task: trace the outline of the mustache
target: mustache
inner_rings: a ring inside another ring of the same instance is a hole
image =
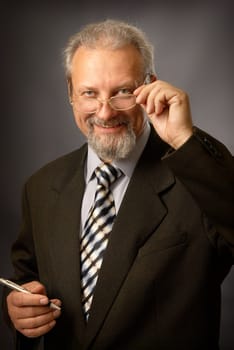
[[[129,119],[125,116],[118,116],[106,121],[97,117],[98,116],[90,116],[87,120],[87,124],[92,127],[94,125],[100,126],[103,127],[114,127],[120,125],[124,125],[128,126],[130,123]]]

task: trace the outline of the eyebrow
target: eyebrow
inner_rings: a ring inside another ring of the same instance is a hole
[[[111,89],[111,93],[113,93],[119,90],[124,88],[135,89],[139,86],[139,83],[136,79],[133,83],[133,81],[124,81]],[[75,94],[81,93],[82,91],[87,90],[93,91],[97,93],[100,91],[95,87],[88,84],[87,85],[83,84],[85,85],[81,85],[78,89],[74,89]]]
[[[133,81],[126,81],[118,85],[115,89],[119,89],[127,87],[128,88],[136,88],[138,84],[138,82],[136,79],[133,83]]]

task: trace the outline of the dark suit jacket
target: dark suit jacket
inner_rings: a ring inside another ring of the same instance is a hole
[[[220,313],[220,286],[233,262],[234,233],[233,228],[233,196],[234,174],[232,157],[223,145],[198,129],[194,136],[177,151],[163,158],[168,147],[153,131],[137,165],[117,216],[104,258],[93,301],[89,322],[85,324],[81,307],[79,245],[80,215],[84,184],[83,168],[87,150],[86,146],[49,164],[30,178],[25,187],[23,199],[23,220],[20,235],[13,247],[13,260],[16,270],[16,277],[21,283],[32,280],[39,280],[46,286],[49,297],[57,297],[62,299],[62,314],[55,328],[44,337],[44,345],[46,350],[61,348],[71,350],[153,350],[174,349],[187,350],[218,349]],[[18,349],[38,349],[37,340],[17,335]]]

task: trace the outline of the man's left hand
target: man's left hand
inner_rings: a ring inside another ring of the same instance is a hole
[[[138,87],[134,92],[137,97],[136,101],[144,108],[150,120],[159,136],[174,149],[177,149],[183,145],[191,136],[193,132],[192,129],[192,119],[190,110],[189,99],[185,92],[163,81],[158,80],[149,84]]]

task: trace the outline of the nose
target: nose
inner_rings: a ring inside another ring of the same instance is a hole
[[[112,108],[108,101],[109,100],[100,100],[100,106],[97,112],[96,113],[97,117],[101,118],[99,119],[107,120],[112,119],[117,113],[117,111]]]

